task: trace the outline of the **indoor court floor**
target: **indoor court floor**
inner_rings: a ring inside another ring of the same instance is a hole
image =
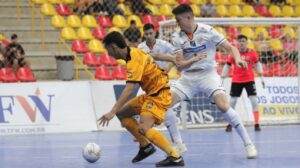
[[[146,168],[155,167],[155,162],[159,161],[165,158],[165,154],[159,150],[153,155],[137,164],[132,164],[131,160],[138,151],[138,144],[134,142],[132,136],[126,132],[92,132],[94,133],[59,134],[12,136],[0,136],[0,168],[136,168],[141,167]],[[244,147],[236,132],[226,133],[223,128],[211,129],[193,129],[182,132],[183,138],[188,148],[188,152],[183,155],[186,164],[185,167],[192,168],[300,168],[300,125],[290,125],[288,126],[268,126],[262,127],[262,132],[255,132],[251,126],[247,128],[256,146],[259,153],[256,159],[247,159]],[[82,147],[89,142],[96,142],[101,148],[101,158],[95,163],[88,163],[82,157]],[[163,132],[169,137],[167,132]]]

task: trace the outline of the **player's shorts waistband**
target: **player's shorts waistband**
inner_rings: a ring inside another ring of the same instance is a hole
[[[151,94],[150,95],[150,96],[155,97],[155,96],[159,95],[160,92],[164,90],[170,90],[170,87],[165,87],[163,88],[162,88],[155,93]]]

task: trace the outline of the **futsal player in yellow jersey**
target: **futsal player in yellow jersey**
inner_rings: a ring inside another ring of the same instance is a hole
[[[118,32],[110,32],[104,39],[103,42],[109,54],[110,55],[117,59],[122,59],[126,61],[127,71],[127,78],[126,85],[120,97],[111,110],[98,119],[100,125],[104,126],[109,124],[108,123],[116,114],[124,127],[137,139],[140,144],[140,148],[138,154],[133,158],[132,162],[135,163],[140,161],[153,154],[156,150],[152,143],[163,150],[168,156],[167,158],[155,164],[158,167],[184,166],[184,160],[176,151],[162,133],[152,128],[153,124],[159,124],[164,121],[165,113],[171,103],[172,98],[168,81],[168,76],[153,60],[153,58],[140,49],[136,48],[129,48],[126,43],[122,35]],[[136,97],[128,101],[128,98],[135,89],[136,85],[140,85],[145,92],[145,94]],[[140,121],[139,123],[132,117],[135,115],[140,115]]]

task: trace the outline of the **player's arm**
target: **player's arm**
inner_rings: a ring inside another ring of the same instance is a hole
[[[232,56],[235,61],[237,66],[241,68],[247,68],[247,63],[241,59],[240,54],[237,48],[232,45],[226,40],[225,40],[218,46],[221,47],[227,50],[228,53]]]
[[[119,98],[115,104],[114,105],[110,112],[107,113],[97,120],[100,121],[99,125],[106,126],[110,123],[109,122],[118,112],[125,104],[128,100],[129,96],[132,94],[136,87],[136,84],[138,83],[131,82],[127,82],[124,89],[121,94]]]
[[[181,70],[189,66],[194,63],[203,59],[204,58],[206,58],[207,54],[206,52],[202,52],[197,54],[196,56],[191,58],[187,60],[185,60],[183,56],[183,52],[181,51],[180,51],[176,53],[176,65],[179,71],[180,70]]]
[[[229,63],[225,64],[222,70],[221,77],[223,78],[227,77],[228,73],[230,69],[231,65],[232,64]]]
[[[150,55],[156,60],[162,61],[166,61],[170,62],[175,63],[175,57],[169,54],[164,54],[154,53],[156,54],[152,53]]]

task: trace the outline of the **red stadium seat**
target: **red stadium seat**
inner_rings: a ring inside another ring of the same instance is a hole
[[[180,4],[185,4],[190,5],[192,3],[188,0],[178,0],[176,1]]]
[[[64,16],[68,16],[72,14],[72,10],[67,6],[69,5],[63,4],[58,4],[56,8],[56,11],[59,15]]]
[[[17,74],[17,78],[18,78],[20,82],[36,82],[36,79],[33,74],[30,68],[28,67],[22,67],[18,69]]]
[[[281,32],[280,27],[277,25],[273,25],[269,31],[270,36],[273,38],[277,38],[281,36],[282,35]]]
[[[118,65],[117,61],[112,57],[107,54],[109,53],[103,53],[100,58],[101,63],[104,63],[102,64],[110,66],[114,66]]]
[[[97,23],[101,26],[105,28],[109,28],[113,26],[113,25],[109,16],[99,16],[97,19]]]
[[[12,69],[13,68],[2,68],[0,71],[0,81],[5,82],[18,82],[18,80]]]
[[[121,80],[125,80],[127,77],[126,73],[126,69],[119,65],[114,67],[112,75],[113,75],[114,79]]]
[[[74,40],[72,44],[72,50],[77,53],[85,53],[89,51],[88,47],[87,46],[83,40]]]
[[[268,64],[262,64],[263,70],[263,76],[269,77],[267,76],[272,76],[272,74],[270,70],[267,65]]]
[[[157,22],[159,22],[168,20],[166,16],[161,15],[157,17]]]
[[[285,65],[284,72],[284,76],[297,76],[298,72],[297,66],[291,61],[287,61]]]
[[[228,26],[227,32],[227,36],[228,34],[231,39],[236,39],[238,37],[239,33],[238,29],[236,27],[232,26],[230,26],[229,28]]]
[[[0,40],[4,47],[7,47],[10,43],[10,42],[4,39],[2,40]]]
[[[271,64],[270,65],[270,71],[273,75],[274,76],[284,76],[283,70],[284,71],[280,64],[278,63],[273,63]]]
[[[85,52],[83,59],[83,63],[89,66],[97,66],[101,65],[100,59],[98,58],[96,54],[91,52],[87,52],[86,54]]]
[[[99,67],[96,69],[95,76],[96,79],[105,80],[113,80],[113,77],[110,72],[107,66],[103,66]]]
[[[256,13],[257,13],[262,16],[268,17],[272,16],[271,15],[268,10],[267,6],[263,5],[258,5],[260,6],[256,7]]]
[[[153,25],[155,26],[153,27],[158,27],[158,25],[153,16],[149,15],[145,15],[142,20],[142,22],[144,25],[148,23],[152,24]]]
[[[92,35],[99,40],[103,40],[107,33],[106,32],[103,27],[96,27],[98,28],[94,28],[93,31]]]

